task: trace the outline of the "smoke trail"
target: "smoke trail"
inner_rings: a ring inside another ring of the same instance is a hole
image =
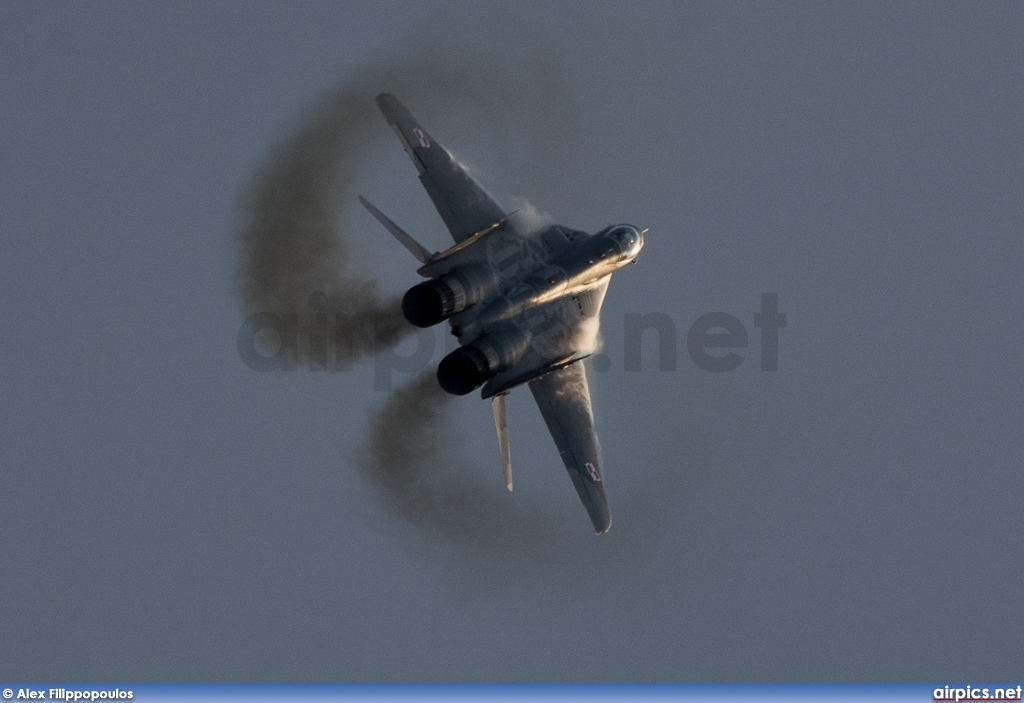
[[[536,115],[556,102],[549,86],[531,102],[529,88],[504,71],[472,62],[472,74],[428,56],[417,56],[369,67],[322,99],[293,134],[276,146],[246,191],[237,282],[245,312],[290,312],[310,328],[300,339],[334,339],[335,369],[397,343],[412,330],[401,315],[399,299],[379,293],[378,280],[362,268],[344,215],[355,199],[352,186],[375,140],[390,134],[376,108],[374,95],[389,90],[405,99],[420,116],[466,105],[493,127],[517,120],[525,109]],[[518,508],[496,489],[484,487],[445,459],[438,442],[449,439],[444,429],[448,398],[430,373],[396,390],[372,419],[360,470],[390,511],[419,528],[450,543],[474,547],[551,544],[543,514],[530,506]],[[318,359],[310,347],[310,365],[330,368],[329,359]]]
[[[247,189],[243,204],[244,221],[239,233],[240,259],[236,280],[246,312],[299,313],[299,320],[312,328],[299,339],[332,339],[337,356],[335,368],[347,368],[347,363],[393,345],[412,330],[400,313],[399,298],[380,294],[376,278],[362,271],[344,215],[353,202],[352,185],[375,141],[388,133],[373,101],[378,92],[393,91],[414,105],[418,114],[429,115],[466,104],[490,122],[513,119],[522,111],[522,83],[500,69],[475,64],[471,73],[428,55],[418,55],[368,67],[318,102],[300,127],[274,149]],[[331,366],[315,356],[309,360],[313,366]],[[320,314],[304,315],[310,309]]]
[[[411,381],[393,392],[371,422],[366,450],[360,466],[363,474],[390,510],[415,525],[460,546],[477,548],[510,547],[540,547],[545,534],[550,532],[544,515],[530,506],[519,506],[493,487],[486,487],[472,476],[462,471],[452,456],[458,453],[441,447],[449,444],[450,438],[442,429],[452,397],[441,390],[431,372]]]
[[[559,502],[564,510],[556,516],[545,502],[508,494],[500,486],[496,446],[487,471],[461,465],[448,420],[452,397],[441,390],[430,372],[397,388],[371,420],[366,444],[357,463],[360,472],[390,512],[418,529],[411,537],[415,553],[451,563],[457,568],[453,585],[464,598],[476,598],[510,584],[536,581],[576,589],[580,580],[607,579],[613,575],[635,577],[643,566],[652,563],[662,526],[655,517],[633,522],[630,532],[595,538],[568,480]],[[550,469],[564,473],[556,453],[552,451]],[[581,387],[567,392],[586,393]]]

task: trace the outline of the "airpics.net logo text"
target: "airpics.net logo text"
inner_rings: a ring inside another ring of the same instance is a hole
[[[335,353],[338,342],[331,334],[310,324],[311,314],[258,312],[245,319],[237,333],[237,353],[245,365],[257,373],[304,370],[346,372],[353,365]],[[679,328],[672,317],[662,312],[624,313],[622,354],[615,359],[609,350],[594,354],[590,359],[594,372],[607,373],[620,361],[622,371],[634,373],[643,371],[642,348],[644,339],[655,338],[659,373],[678,370]],[[692,322],[685,334],[686,352],[693,364],[703,371],[714,373],[730,372],[740,367],[748,358],[737,352],[751,346],[747,325],[738,316],[719,311],[702,315]],[[373,354],[375,390],[391,390],[393,373],[417,373],[437,364],[439,348],[444,354],[457,347],[459,343],[447,333],[448,325],[437,325],[410,333],[412,342],[382,349]],[[752,324],[758,338],[760,371],[773,372],[779,369],[780,331],[787,326],[787,314],[779,310],[778,293],[761,293],[760,308],[752,315]],[[312,314],[324,317],[314,309]]]
[[[933,701],[996,701],[1003,700],[1007,701],[1014,700],[1020,701],[1022,694],[1022,686],[984,687],[967,685],[956,687],[947,685],[933,690]]]

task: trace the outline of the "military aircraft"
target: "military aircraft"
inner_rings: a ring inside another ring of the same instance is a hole
[[[634,261],[644,243],[643,232],[630,225],[611,226],[592,234],[549,223],[537,223],[539,218],[521,211],[506,213],[463,167],[422,126],[393,95],[381,93],[375,100],[418,170],[422,184],[456,243],[447,251],[432,253],[360,195],[360,203],[421,263],[418,274],[429,279],[413,287],[403,296],[402,311],[409,322],[423,329],[447,320],[461,346],[441,360],[436,376],[445,392],[464,396],[482,385],[481,398],[491,398],[507,489],[513,488],[504,396],[519,385],[528,384],[597,534],[607,533],[611,525],[594,426],[587,376],[580,360],[595,352],[600,311],[612,272]]]

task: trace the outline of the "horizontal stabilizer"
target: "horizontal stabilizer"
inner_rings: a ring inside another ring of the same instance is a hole
[[[359,195],[359,201],[407,250],[422,263],[426,263],[435,255],[430,252],[368,201]]]

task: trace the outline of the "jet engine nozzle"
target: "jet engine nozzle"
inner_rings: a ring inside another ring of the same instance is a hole
[[[466,395],[495,375],[497,369],[493,368],[485,353],[481,350],[474,346],[466,346],[456,350],[444,358],[438,366],[437,375],[439,383],[443,390],[450,394],[457,395]]]
[[[457,280],[449,276],[443,276],[417,285],[407,291],[402,300],[403,315],[413,325],[424,328],[432,326],[465,309],[466,305],[465,289]]]
[[[528,346],[529,336],[522,333],[493,333],[477,339],[469,345],[463,346],[446,356],[438,366],[437,377],[441,388],[452,395],[466,395],[521,359]]]
[[[486,291],[474,271],[463,271],[461,276],[447,274],[419,284],[408,290],[402,300],[403,315],[413,325],[425,328],[436,324],[464,310],[479,300]]]

